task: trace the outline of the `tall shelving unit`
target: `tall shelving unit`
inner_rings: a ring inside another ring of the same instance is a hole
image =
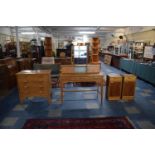
[[[92,38],[91,52],[91,63],[99,63],[99,53],[100,43],[100,39],[97,37],[93,37],[95,38]]]
[[[45,56],[47,57],[51,57],[52,55],[52,41],[51,37],[45,37],[44,47],[45,49]]]

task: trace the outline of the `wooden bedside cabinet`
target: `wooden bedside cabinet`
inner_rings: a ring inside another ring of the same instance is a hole
[[[122,76],[118,74],[111,74],[107,75],[106,91],[106,98],[109,100],[120,100],[121,98],[122,82]]]
[[[136,82],[136,76],[132,74],[126,74],[122,75],[123,77],[122,93],[122,97],[121,98],[125,100],[130,100],[134,99],[135,90]]]
[[[27,97],[44,97],[48,99],[48,103],[50,104],[51,100],[51,94],[50,96],[51,86],[51,71],[49,70],[24,70],[16,74],[17,78],[18,87],[19,93],[20,102],[23,103],[24,99]]]

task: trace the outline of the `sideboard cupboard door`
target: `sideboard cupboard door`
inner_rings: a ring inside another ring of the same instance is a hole
[[[123,80],[122,93],[122,97],[120,97],[124,100],[133,100],[134,98],[136,83],[136,76],[132,74],[124,74],[123,76]]]
[[[109,74],[108,76],[107,74],[107,78],[106,93],[106,98],[109,100],[120,100],[121,98],[122,82],[122,76],[118,74]]]

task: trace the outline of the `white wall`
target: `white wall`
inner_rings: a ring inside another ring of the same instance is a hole
[[[110,43],[114,42],[114,44],[115,42],[116,44],[119,39],[118,37],[121,35],[126,37],[123,37],[126,39],[127,38],[128,41],[142,41],[146,42],[150,41],[151,42],[155,42],[155,30],[152,29],[155,29],[155,26],[146,26],[148,27],[140,26],[130,26],[132,27],[128,27],[123,29],[116,29],[113,33],[110,33],[106,35],[104,39],[102,39],[101,46],[103,47],[107,47]],[[113,34],[114,37],[112,37],[112,34]]]
[[[132,41],[136,41],[149,42],[155,42],[155,30],[149,30],[151,31],[137,32],[139,33],[129,34],[127,36],[128,40]]]

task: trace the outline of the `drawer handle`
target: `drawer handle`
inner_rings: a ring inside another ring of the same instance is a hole
[[[24,86],[24,88],[28,88],[28,86]]]

